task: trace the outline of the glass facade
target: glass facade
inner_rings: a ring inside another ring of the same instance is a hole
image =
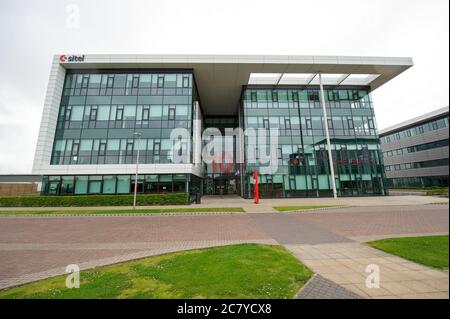
[[[221,161],[214,161],[205,165],[204,193],[207,195],[215,195],[236,194],[240,193],[240,181],[238,173],[238,165],[236,165],[236,138],[234,137],[229,139],[223,138],[221,139],[222,153],[220,157]],[[224,116],[220,117],[204,117],[204,129],[215,128],[219,130],[223,137],[226,133],[226,129],[230,129],[232,130],[239,126],[238,118],[234,116]]]
[[[75,195],[98,194],[126,194],[134,192],[135,175],[72,175],[68,176],[65,175],[61,176],[44,176],[41,193],[51,195]],[[155,175],[138,175],[137,184],[137,189],[138,193],[160,193],[183,192],[187,192],[189,186],[189,182],[193,180],[192,176],[185,174],[171,174]]]
[[[99,164],[130,164],[136,162],[137,148],[140,148],[140,162],[145,164],[162,163],[172,163],[172,157],[169,151],[172,147],[172,142],[169,138],[173,128],[184,128],[191,130],[192,125],[193,85],[193,77],[191,73],[144,73],[133,72],[125,73],[110,73],[106,72],[94,73],[77,72],[67,73],[60,107],[51,161],[53,165],[69,164],[74,165]],[[132,135],[136,130],[142,134],[139,146]]]
[[[267,130],[267,139],[257,140],[253,144],[246,137],[245,141],[246,159],[251,151],[256,154],[263,143],[267,145],[270,134],[269,128],[278,129],[279,134],[277,154],[278,160],[278,169],[276,174],[259,176],[259,189],[261,197],[311,197],[332,195],[332,188],[322,109],[319,98],[320,88],[312,86],[307,88],[276,88],[247,87],[243,92],[242,109],[244,127],[257,129],[262,128]],[[384,194],[384,168],[372,103],[367,87],[339,87],[338,89],[325,87],[325,95],[333,161],[338,195],[345,196],[376,194]],[[253,191],[252,171],[260,169],[260,165],[246,163],[245,180],[245,197],[252,197]]]
[[[227,128],[262,129],[267,131],[267,138],[244,139],[244,163],[236,163],[236,135],[231,139],[223,139],[222,149],[226,150],[225,144],[231,144],[232,153],[222,152],[222,162],[204,164],[204,178],[189,174],[143,174],[138,177],[138,193],[184,192],[210,194],[239,194],[247,198],[253,197],[253,171],[261,169],[261,158],[256,157],[256,162],[248,162],[249,152],[258,154],[258,150],[269,143],[271,129],[276,129],[278,133],[277,155],[278,165],[275,173],[261,175],[259,179],[260,197],[307,197],[332,196],[331,178],[322,109],[318,86],[298,87],[282,87],[248,86],[243,88],[239,113],[234,116],[198,116],[193,107],[199,100],[192,70],[136,70],[67,70],[58,116],[50,165],[119,165],[136,163],[138,148],[140,153],[139,162],[143,164],[173,164],[171,132],[176,128],[184,128],[190,132],[191,142],[181,146],[181,152],[187,152],[191,155],[182,163],[193,163],[192,157],[194,117],[202,119],[203,129],[214,127],[223,134]],[[325,94],[336,184],[339,196],[351,196],[375,194],[385,194],[384,169],[372,102],[367,87],[325,87]],[[134,176],[125,174],[94,175],[44,176],[42,194],[119,194],[132,192],[135,183]],[[134,138],[134,132],[142,133],[139,141]]]
[[[135,164],[137,159],[137,151],[139,147],[139,162],[143,164],[165,164],[172,163],[173,155],[170,151],[173,141],[169,138],[173,128],[185,128],[192,134],[193,101],[198,100],[192,72],[182,70],[178,71],[132,70],[115,71],[103,70],[67,70],[59,111],[50,165]],[[119,194],[132,192],[134,188],[134,175],[78,175],[74,176],[44,176],[41,194]],[[140,175],[138,179],[138,193],[186,192],[189,188],[188,182],[193,181],[198,184],[197,179],[189,174]],[[181,152],[188,150],[193,145],[182,145]],[[142,133],[139,140],[134,138],[134,132]],[[192,158],[188,158],[185,163],[191,163]]]

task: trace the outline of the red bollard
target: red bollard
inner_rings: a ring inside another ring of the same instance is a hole
[[[254,200],[255,204],[259,204],[259,197],[258,180],[258,172],[256,169],[253,173],[254,185]]]

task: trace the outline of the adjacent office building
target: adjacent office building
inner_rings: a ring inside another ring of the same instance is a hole
[[[415,187],[448,186],[449,176],[449,108],[448,106],[398,124],[380,131],[380,137],[384,160],[388,186],[393,187]]]
[[[253,196],[253,171],[259,170],[259,189],[261,197],[307,197],[332,196],[334,191],[340,196],[385,194],[386,183],[383,160],[374,112],[374,106],[370,93],[412,66],[412,58],[345,57],[333,56],[281,56],[123,55],[57,55],[53,60],[32,173],[43,175],[41,193],[58,195],[73,194],[123,194],[132,192],[136,182],[139,193],[185,192],[207,194],[237,194],[248,199]],[[244,133],[235,134],[228,149],[218,156],[226,161],[202,162],[202,149],[206,143],[201,137],[207,128],[214,128],[222,134],[228,129],[264,131],[267,135],[250,138]],[[263,146],[271,147],[276,139],[277,170],[263,174]],[[174,128],[182,128],[190,134],[188,140],[178,141],[171,139]],[[174,160],[173,143],[180,144],[179,154],[190,154],[181,162]],[[136,181],[134,176],[138,159],[139,173]]]

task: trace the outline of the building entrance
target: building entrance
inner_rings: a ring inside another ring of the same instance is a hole
[[[214,179],[214,187],[213,192],[214,190],[214,195],[223,195],[236,194],[236,186],[235,179],[227,176],[221,176]]]

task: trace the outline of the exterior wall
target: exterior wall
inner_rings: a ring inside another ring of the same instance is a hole
[[[50,78],[33,169],[33,173],[53,177],[60,180],[62,176],[88,175],[93,176],[134,174],[136,170],[137,151],[139,147],[139,173],[164,175],[175,174],[203,176],[203,169],[197,158],[192,158],[192,147],[198,148],[202,115],[194,86],[192,73],[188,71],[178,72],[174,70],[169,72],[150,70],[129,71],[125,70],[73,70],[66,72],[55,57]],[[180,163],[174,163],[170,150],[172,146],[170,136],[173,128],[185,128],[188,134],[183,151],[186,155]],[[62,188],[59,186],[45,187],[41,188],[43,193]],[[135,139],[133,132],[141,132],[139,141]],[[106,115],[100,119],[100,110]],[[127,110],[131,111],[132,116],[127,116]],[[104,84],[111,79],[113,84]],[[116,117],[121,110],[120,120]],[[142,85],[144,77],[148,82]],[[155,148],[159,144],[157,154]],[[100,81],[94,83],[94,78]],[[160,87],[160,77],[163,81]],[[159,115],[152,114],[159,111]],[[147,114],[144,119],[144,110]]]
[[[58,114],[64,84],[64,80],[66,71],[59,63],[59,58],[56,54],[53,59],[43,110],[35,155],[33,164],[32,173],[41,175],[48,174],[49,168],[51,173],[50,163],[54,138],[57,124]]]
[[[114,55],[92,55],[68,56],[54,56],[45,101],[33,168],[33,174],[45,175],[46,181],[43,186],[44,194],[52,185],[62,189],[73,181],[76,188],[76,176],[85,176],[95,190],[98,186],[97,179],[104,180],[112,176],[116,179],[135,174],[135,148],[131,157],[119,162],[94,162],[91,157],[87,163],[78,162],[78,155],[73,158],[72,154],[65,154],[62,161],[55,154],[59,151],[58,140],[80,140],[80,146],[82,138],[100,139],[103,133],[95,129],[88,132],[89,137],[83,136],[82,129],[78,132],[67,130],[63,119],[66,113],[66,106],[70,105],[70,95],[65,92],[73,87],[64,88],[66,75],[77,73],[144,73],[148,72],[173,73],[178,70],[197,74],[192,83],[190,142],[193,152],[191,159],[181,164],[148,160],[148,148],[140,164],[140,180],[151,182],[152,176],[185,175],[189,181],[185,191],[202,192],[204,166],[199,160],[200,134],[203,130],[203,115],[218,116],[237,116],[240,128],[248,127],[247,119],[251,116],[245,107],[240,109],[239,98],[243,86],[248,84],[251,73],[267,72],[310,73],[314,76],[317,72],[342,74],[340,84],[331,79],[323,84],[337,86],[355,85],[354,90],[367,91],[359,98],[337,99],[327,94],[330,121],[340,118],[344,127],[332,127],[333,154],[340,195],[384,194],[382,162],[378,155],[379,148],[373,109],[368,92],[380,86],[413,65],[411,58],[280,56],[204,56]],[[332,194],[323,128],[316,128],[322,122],[322,113],[317,99],[312,99],[307,111],[300,105],[294,112],[300,122],[309,117],[314,119],[313,129],[305,129],[305,140],[300,141],[299,135],[284,132],[282,145],[292,148],[290,154],[281,151],[280,160],[284,161],[279,175],[263,177],[260,181],[275,188],[274,180],[283,179],[281,193],[272,189],[270,193],[275,196],[317,196]],[[291,167],[285,155],[295,155],[295,149],[300,143],[303,150],[302,156],[310,158],[313,171],[308,171],[308,176],[302,176],[305,172],[290,174]],[[237,191],[244,196],[251,194],[250,170],[256,168],[241,163],[236,173]],[[269,116],[291,116],[290,111],[283,113],[277,103],[265,106]],[[201,101],[208,106],[204,115],[200,104],[200,94],[195,86],[196,80],[202,90]],[[288,194],[292,179],[301,187]],[[350,76],[354,73],[371,75],[363,80]],[[351,119],[355,125],[348,134],[345,126]],[[141,104],[125,99],[115,104]],[[128,129],[128,136],[123,138],[129,139],[138,126]],[[316,82],[308,82],[307,86],[317,91]],[[237,152],[244,153],[245,146],[237,148]],[[143,139],[150,139],[143,131]],[[244,137],[239,137],[241,143]],[[306,91],[304,87],[299,91]]]
[[[39,193],[38,188],[39,184],[37,183],[0,183],[0,196],[9,196],[30,195],[35,195]]]
[[[416,122],[410,122],[405,126],[399,126],[394,130],[384,131],[381,138],[386,174],[390,186],[419,186],[448,185],[449,165],[448,167],[449,150],[448,141],[449,137],[448,118],[448,107],[447,113],[435,114],[430,118],[422,117]],[[429,149],[414,151],[418,148],[426,146]],[[418,167],[426,165],[430,165],[430,167]]]

